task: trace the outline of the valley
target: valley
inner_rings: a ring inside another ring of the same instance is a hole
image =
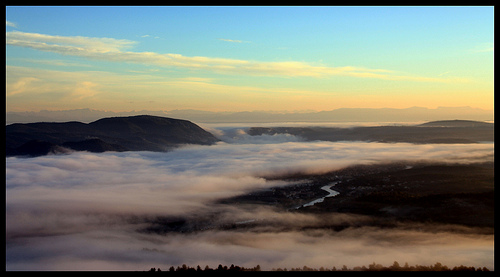
[[[218,200],[214,205],[233,206],[250,211],[265,206],[279,213],[287,213],[313,215],[321,221],[309,225],[301,223],[284,223],[269,217],[251,217],[238,221],[223,221],[218,213],[211,214],[201,213],[196,216],[180,218],[159,218],[145,231],[162,233],[177,232],[196,232],[215,229],[228,230],[238,229],[255,230],[266,228],[277,231],[315,229],[329,229],[335,231],[366,226],[386,228],[400,228],[402,223],[409,228],[441,228],[445,226],[462,231],[492,234],[494,229],[494,163],[487,163],[464,165],[457,164],[401,163],[371,165],[358,165],[321,175],[296,174],[269,178],[276,180],[286,180],[290,185],[259,190],[229,198]],[[345,221],[328,219],[337,217],[342,218],[341,214],[358,216],[362,220]],[[332,197],[324,197],[332,194],[323,188],[335,184],[334,189],[338,194]]]

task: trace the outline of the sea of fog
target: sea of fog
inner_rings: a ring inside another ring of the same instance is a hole
[[[461,265],[479,266],[493,269],[494,235],[475,235],[446,228],[430,230],[423,225],[418,228],[401,227],[389,230],[372,227],[348,228],[342,231],[315,229],[300,232],[295,229],[264,229],[257,231],[249,229],[221,230],[214,229],[190,233],[154,233],[143,232],[157,217],[202,215],[217,212],[216,222],[244,222],[250,220],[268,220],[282,226],[319,225],[328,221],[356,222],[370,219],[362,216],[336,214],[320,217],[315,215],[281,212],[269,207],[238,207],[214,204],[216,200],[249,192],[253,190],[290,184],[283,181],[269,181],[262,177],[294,172],[323,173],[351,165],[398,161],[406,162],[425,161],[460,163],[493,161],[494,144],[424,144],[396,143],[303,141],[298,137],[287,135],[248,136],[245,126],[223,125],[201,125],[219,137],[223,141],[211,146],[185,146],[170,152],[113,152],[97,153],[79,152],[30,158],[12,157],[6,158],[6,270],[148,270],[153,267],[164,270],[173,265],[201,266],[236,265],[247,267],[259,265],[265,270],[306,266],[316,268],[367,266],[374,262],[388,266],[394,262],[425,265],[432,265],[439,262],[450,267]]]

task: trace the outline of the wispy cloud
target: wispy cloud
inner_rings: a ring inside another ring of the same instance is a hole
[[[463,82],[468,80],[457,78],[439,78],[405,75],[398,74],[390,70],[348,66],[336,67],[314,65],[304,62],[291,61],[271,62],[195,56],[189,57],[172,53],[163,54],[152,52],[133,52],[124,50],[134,45],[135,41],[109,38],[95,38],[75,36],[58,36],[14,31],[6,33],[6,41],[7,45],[26,47],[42,51],[52,52],[64,55],[70,55],[83,57],[91,59],[104,60],[116,62],[126,62],[185,68],[197,70],[207,70],[224,74],[238,74],[264,76],[299,77],[317,77],[321,78],[333,76],[346,76],[362,78],[372,78],[397,81],[399,80],[423,82]]]
[[[248,41],[236,40],[230,39],[218,38],[218,40],[229,42],[238,43],[249,43]]]
[[[101,53],[120,52],[124,49],[129,47],[136,43],[130,40],[107,38],[96,38],[77,36],[62,36],[33,33],[28,33],[16,31],[6,33],[7,44],[31,48],[43,51],[54,52],[61,54],[81,56],[82,54],[84,57],[86,52],[88,56],[92,53],[96,54]]]
[[[37,102],[41,105],[45,101],[52,102],[55,100],[65,100],[69,102],[91,97],[98,93],[97,88],[107,83],[123,83],[124,78],[130,79],[130,76],[124,77],[118,80],[110,74],[106,74],[106,72],[84,71],[73,72],[69,71],[45,70],[33,68],[25,67],[7,66],[6,93],[7,96],[15,96],[20,98],[24,98],[24,102]],[[40,100],[45,98],[47,100]],[[14,102],[17,100],[10,100]]]
[[[139,36],[142,38],[153,38],[157,39],[161,37],[157,36],[154,36],[147,34]]]
[[[494,50],[494,44],[492,43],[484,43],[477,46],[473,49],[471,50],[474,52],[493,52]]]
[[[15,23],[8,21],[6,21],[6,26],[8,26],[12,27],[17,28],[17,25]]]
[[[14,58],[11,60],[17,60],[19,61],[31,63],[48,65],[53,66],[70,67],[74,66],[79,67],[91,67],[91,65],[89,64],[80,63],[54,59],[55,60],[42,59],[38,59],[18,58]]]
[[[74,90],[72,95],[75,99],[77,101],[85,98],[92,97],[98,93],[100,92],[95,88],[99,86],[95,83],[88,81],[81,81],[83,82],[78,82]]]
[[[40,80],[40,79],[33,77],[21,77],[15,82],[11,84],[7,84],[7,88],[6,93],[7,96],[10,96],[18,94],[23,93],[30,90],[32,86],[31,87],[31,83],[35,82]]]
[[[9,99],[8,104],[10,108],[20,105],[27,106],[34,110],[68,108],[69,103],[77,103],[77,105],[97,105],[105,109],[116,104],[116,100],[118,95],[124,99],[136,101],[140,98],[155,99],[162,99],[170,96],[179,97],[180,101],[188,101],[192,108],[205,109],[227,109],[228,105],[232,108],[251,109],[254,103],[265,103],[267,109],[283,103],[283,99],[300,101],[301,106],[317,102],[322,103],[326,97],[332,97],[333,92],[284,87],[267,87],[256,84],[252,85],[238,84],[223,84],[217,79],[192,75],[184,77],[169,77],[159,72],[154,72],[155,68],[149,70],[137,71],[130,70],[125,73],[88,70],[82,69],[77,71],[71,70],[46,69],[38,67],[9,66],[5,67],[8,73],[6,77],[6,92]],[[96,85],[88,93],[82,94],[82,82],[91,82]],[[186,100],[192,97],[198,97],[201,92],[207,98],[196,106],[192,106],[194,101]],[[164,104],[157,104],[156,109],[165,109]],[[138,90],[142,92],[140,97],[136,96]],[[126,108],[136,109],[137,107],[130,106]],[[84,94],[89,97],[81,98]],[[153,107],[148,105],[149,110]],[[53,105],[63,105],[58,107]]]

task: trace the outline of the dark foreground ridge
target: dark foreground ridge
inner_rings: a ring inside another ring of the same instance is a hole
[[[92,152],[119,151],[166,151],[184,144],[212,145],[219,140],[215,136],[190,121],[163,117],[144,115],[137,116],[104,118],[87,124],[79,122],[49,123],[43,122],[22,124],[18,123],[6,125],[6,156],[24,155],[29,156],[38,156],[53,153],[62,153],[70,151],[87,151]]]

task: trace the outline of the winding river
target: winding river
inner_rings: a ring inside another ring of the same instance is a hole
[[[340,193],[336,191],[331,189],[333,187],[339,182],[337,181],[336,181],[322,187],[320,188],[322,189],[329,193],[329,194],[325,196],[312,201],[301,206],[297,207],[297,209],[303,207],[311,206],[317,203],[319,203],[323,202],[326,197],[331,197],[335,196],[339,194]]]

